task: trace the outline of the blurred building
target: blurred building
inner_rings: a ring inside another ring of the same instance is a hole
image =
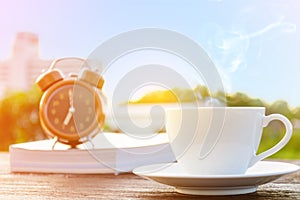
[[[39,40],[37,35],[32,33],[25,32],[21,32],[17,34],[14,42],[8,59],[0,62],[0,93],[2,94],[7,89],[20,90],[27,89],[32,86],[34,82],[36,77],[41,73],[42,69],[49,65],[52,62],[49,60],[41,60],[39,57]]]
[[[53,60],[44,60],[39,57],[39,39],[37,35],[33,33],[25,32],[19,32],[16,36],[8,59],[0,62],[0,97],[7,89],[18,90],[25,90],[30,88],[34,84],[35,80],[44,70],[48,69],[52,61]],[[72,65],[68,66],[64,66],[66,72],[72,72]]]

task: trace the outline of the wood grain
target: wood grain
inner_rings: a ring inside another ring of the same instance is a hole
[[[209,200],[232,199],[237,199],[241,200],[245,199],[266,200],[281,200],[300,199],[300,171],[294,173],[283,177],[274,182],[260,186],[257,192],[252,194],[232,196],[221,196],[217,197],[184,195],[175,192],[173,188],[151,181],[139,177],[132,174],[122,174],[117,176],[110,174],[81,175],[71,174],[44,174],[22,173],[10,173],[9,166],[9,153],[0,153],[0,199],[10,200],[27,199],[78,199],[143,199],[147,200],[156,199],[172,200],[183,199],[204,199]],[[284,161],[300,165],[300,160],[284,160]]]

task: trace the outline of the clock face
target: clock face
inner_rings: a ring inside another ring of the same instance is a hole
[[[88,135],[96,129],[102,127],[104,119],[102,109],[101,102],[97,94],[92,87],[85,83],[81,82],[76,82],[76,85],[74,80],[68,80],[57,83],[50,88],[45,94],[41,102],[42,102],[40,110],[41,120],[44,127],[53,135],[61,137],[67,140],[71,140],[75,141],[79,139]]]

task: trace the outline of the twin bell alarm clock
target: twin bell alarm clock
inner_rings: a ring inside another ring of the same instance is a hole
[[[49,136],[56,139],[53,148],[57,141],[69,145],[73,148],[80,144],[91,140],[95,135],[103,130],[105,119],[105,115],[103,111],[101,96],[100,94],[104,81],[101,75],[89,68],[88,65],[81,67],[77,74],[75,71],[69,74],[64,74],[58,67],[57,63],[73,58],[64,58],[53,61],[48,70],[42,74],[37,78],[36,83],[43,93],[40,103],[39,110],[40,123],[45,133]],[[84,59],[75,58],[76,59],[85,63]]]

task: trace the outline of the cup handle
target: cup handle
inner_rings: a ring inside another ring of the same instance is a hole
[[[290,139],[292,135],[293,127],[290,121],[284,116],[280,114],[270,114],[272,115],[264,116],[262,124],[263,127],[266,127],[270,122],[274,120],[278,120],[282,122],[284,124],[286,131],[284,136],[276,145],[269,149],[263,152],[258,155],[256,155],[251,159],[249,163],[249,167],[253,166],[253,165],[259,161],[263,160],[263,159],[272,155],[273,154],[274,154],[281,149],[287,144]]]

